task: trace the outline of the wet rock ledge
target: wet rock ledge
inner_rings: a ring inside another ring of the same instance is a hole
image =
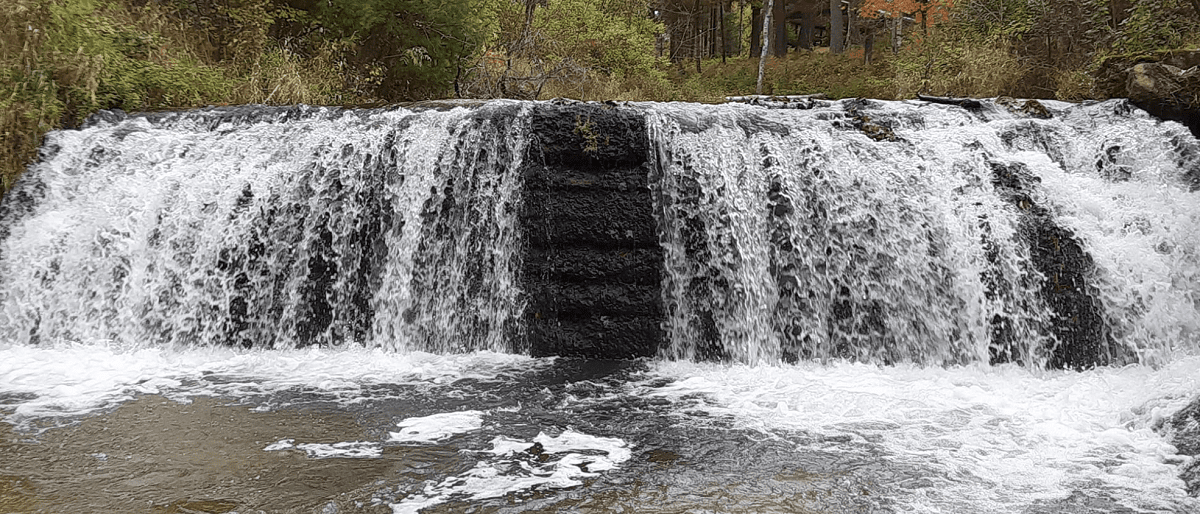
[[[522,217],[526,242],[522,287],[527,296],[526,332],[532,355],[615,359],[653,356],[664,338],[661,327],[662,303],[660,292],[662,253],[657,237],[648,182],[649,168],[644,114],[632,109],[604,104],[538,104],[531,120],[533,139],[523,168],[526,195]]]

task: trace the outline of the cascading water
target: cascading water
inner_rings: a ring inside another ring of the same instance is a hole
[[[509,350],[520,328],[515,323],[521,308],[514,276],[519,270],[517,213],[521,199],[519,168],[527,140],[526,105],[498,103],[472,110],[414,112],[402,109],[361,112],[310,108],[252,111],[248,116],[234,109],[141,116],[98,122],[83,130],[56,132],[49,137],[41,161],[12,193],[0,255],[0,339],[9,343],[114,342],[123,345],[178,343],[281,347],[352,342],[373,346],[441,352],[485,349]]]
[[[1193,402],[1200,380],[1200,144],[1179,125],[1157,122],[1119,100],[1093,104],[982,102],[968,108],[926,102],[804,101],[788,107],[494,102],[451,110],[247,108],[101,117],[86,128],[51,133],[41,158],[0,205],[0,491],[0,510],[20,512],[190,512],[411,513],[436,511],[989,513],[1200,512],[1198,434],[1176,438],[1172,413]],[[604,355],[614,350],[661,360],[543,359],[520,354]]]
[[[742,105],[706,106],[668,104],[651,108],[649,130],[658,161],[657,207],[666,258],[664,286],[668,332],[666,355],[677,358],[719,358],[750,362],[840,358],[879,363],[908,362],[946,364],[983,361],[1078,367],[1147,360],[1173,349],[1196,348],[1200,335],[1200,203],[1191,191],[1200,187],[1200,149],[1185,128],[1135,114],[1123,101],[1078,105],[1047,102],[1053,108],[1034,118],[989,102],[975,110],[918,102],[853,101],[809,103],[806,109],[770,110]]]

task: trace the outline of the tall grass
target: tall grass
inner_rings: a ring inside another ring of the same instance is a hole
[[[910,98],[920,94],[940,96],[991,97],[1014,94],[1019,86],[1027,68],[1015,54],[1009,41],[1001,37],[987,37],[969,33],[951,23],[938,30],[932,31],[929,40],[912,44],[896,58],[891,61],[891,68],[894,75],[894,95],[899,98]]]
[[[5,0],[0,3],[0,111],[0,194],[7,192],[34,157],[43,135],[52,128],[76,125],[95,110],[117,108],[134,111],[187,108],[216,104],[239,103],[293,104],[298,103],[332,104],[366,100],[349,90],[344,79],[344,51],[333,42],[321,41],[309,47],[311,55],[303,57],[265,34],[276,14],[265,10],[266,2],[246,2],[250,14],[240,13],[243,23],[225,38],[235,49],[221,49],[212,30],[206,30],[187,16],[195,14],[174,10],[178,4],[127,0]]]
[[[64,105],[58,98],[58,88],[53,74],[42,65],[46,34],[43,28],[49,13],[35,0],[9,0],[0,4],[0,192],[8,192],[21,172],[34,155],[42,135],[56,124]]]

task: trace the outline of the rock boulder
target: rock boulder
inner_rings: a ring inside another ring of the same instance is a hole
[[[1200,398],[1196,398],[1190,404],[1162,422],[1155,428],[1167,438],[1176,448],[1179,454],[1191,456],[1192,460],[1181,467],[1180,477],[1186,482],[1188,493],[1193,496],[1200,496]]]
[[[1190,128],[1194,135],[1200,138],[1200,49],[1187,51],[1175,51],[1132,57],[1116,57],[1105,60],[1097,74],[1097,86],[1100,93],[1110,97],[1129,97],[1134,104],[1157,117],[1182,123]]]

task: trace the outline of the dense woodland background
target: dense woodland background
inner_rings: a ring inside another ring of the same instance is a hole
[[[445,98],[484,98],[720,101],[725,96],[755,93],[765,2],[722,0],[1,0],[0,9],[0,191],[7,191],[34,155],[45,131],[75,124],[97,109],[154,110],[241,103],[358,105]],[[991,97],[1000,95],[1078,100],[1103,96],[1095,86],[1097,73],[1106,59],[1200,46],[1200,0],[774,0],[770,15],[764,94],[824,93],[832,97],[910,98],[917,94]]]

